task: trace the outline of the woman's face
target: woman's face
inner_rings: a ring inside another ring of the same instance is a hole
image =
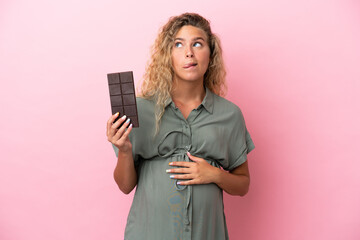
[[[181,28],[176,35],[171,55],[172,62],[172,66],[174,71],[174,80],[181,81],[203,81],[204,75],[207,70],[209,64],[210,58],[210,49],[208,45],[208,41],[206,33],[202,29],[192,26],[188,25]]]

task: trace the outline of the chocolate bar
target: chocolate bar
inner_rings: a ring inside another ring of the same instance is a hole
[[[134,85],[133,74],[132,70],[127,72],[111,73],[107,74],[110,97],[111,102],[112,114],[119,112],[119,116],[114,122],[124,115],[131,119],[130,120],[134,127],[139,127],[138,117],[137,112],[136,98]]]

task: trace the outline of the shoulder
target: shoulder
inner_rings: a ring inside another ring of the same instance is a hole
[[[139,124],[141,129],[143,129],[145,127],[152,126],[155,118],[154,112],[155,114],[155,102],[149,99],[146,99],[142,97],[136,97],[136,101],[138,114]]]
[[[136,102],[138,110],[138,112],[146,112],[150,111],[153,112],[155,107],[155,103],[154,101],[150,99],[146,99],[142,97],[136,97]]]
[[[214,114],[219,114],[224,115],[222,114],[229,115],[234,118],[237,119],[243,119],[243,115],[241,109],[234,103],[228,100],[223,97],[214,94]]]
[[[155,104],[153,100],[151,99],[147,99],[143,97],[139,96],[137,96],[136,99],[137,104],[141,106],[154,106]]]

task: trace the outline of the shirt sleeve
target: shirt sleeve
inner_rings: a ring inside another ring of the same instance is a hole
[[[136,97],[138,114],[139,122],[139,128],[133,128],[129,136],[130,141],[132,144],[132,154],[134,162],[135,168],[139,165],[142,159],[151,158],[154,154],[154,148],[151,144],[150,137],[152,136],[153,124],[155,118],[153,113],[154,105],[153,103],[142,98]],[[119,150],[113,143],[112,145],[114,150],[117,157],[118,157]]]
[[[228,147],[228,162],[229,162],[228,166],[223,169],[230,171],[234,169],[244,163],[247,159],[247,154],[251,152],[255,147],[249,132],[246,127],[244,118],[240,109],[239,108],[235,115],[233,123],[234,123],[230,130],[230,139]]]
[[[139,131],[139,128],[133,128],[130,134],[129,135],[129,139],[132,145],[132,155],[134,163],[135,168],[137,168],[139,164],[139,148],[144,144],[139,143],[139,140],[141,140],[138,135]],[[116,157],[118,157],[119,151],[118,147],[117,147],[113,144],[112,144]]]
[[[134,162],[135,167],[137,168],[137,167],[139,163],[139,156],[136,152],[136,145],[133,134],[132,133],[134,132],[131,132],[129,137],[131,142],[132,142],[133,147],[132,150],[132,154]],[[116,157],[118,157],[119,150],[113,143],[112,146],[114,150]]]

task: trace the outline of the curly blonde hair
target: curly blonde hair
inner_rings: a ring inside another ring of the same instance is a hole
[[[173,86],[174,71],[172,66],[171,55],[173,45],[176,34],[183,26],[190,25],[201,29],[206,33],[209,47],[210,49],[210,60],[208,68],[204,76],[204,86],[219,96],[224,96],[226,93],[226,86],[225,77],[226,73],[223,60],[221,47],[219,39],[211,30],[209,21],[198,14],[194,13],[185,13],[178,16],[171,17],[167,23],[161,28],[156,40],[151,50],[151,57],[146,68],[140,92],[140,96],[147,99],[152,99],[156,101],[156,105],[157,107],[155,112],[156,126],[156,134],[158,131],[160,122],[165,110],[165,104],[170,99]]]

